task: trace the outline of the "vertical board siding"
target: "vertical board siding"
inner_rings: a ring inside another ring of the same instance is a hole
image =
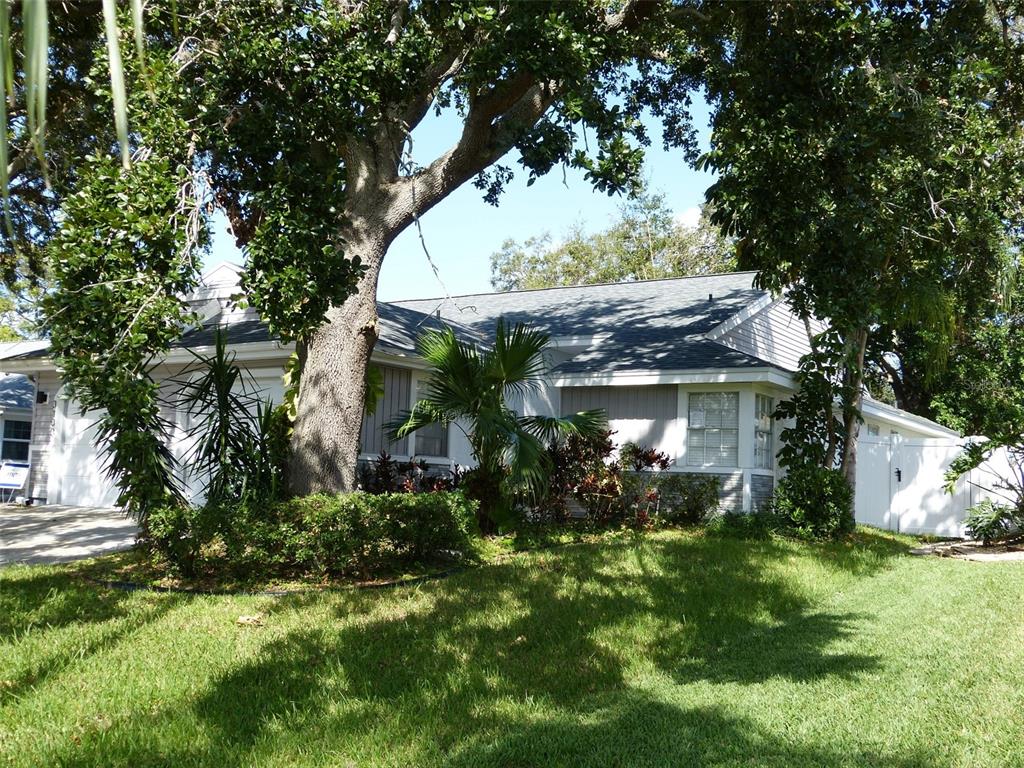
[[[391,442],[385,438],[385,425],[403,411],[409,410],[411,403],[411,372],[407,369],[403,369],[390,366],[380,366],[383,372],[384,392],[373,415],[364,415],[360,441],[360,452],[366,454],[379,454],[382,450],[394,455],[407,455],[407,439]]]
[[[769,475],[751,475],[751,504],[753,511],[758,511],[766,509],[771,500],[774,490],[774,478]]]
[[[587,410],[602,409],[606,411],[609,428],[615,433],[611,439],[619,446],[629,442],[663,451],[675,457],[680,449],[675,431],[678,403],[678,389],[676,385],[640,386],[566,387],[561,389],[561,413],[565,415]]]
[[[602,409],[606,411],[609,421],[622,420],[654,420],[658,421],[675,420],[677,413],[677,385],[653,385],[651,386],[616,386],[566,387],[561,390],[562,415],[567,415],[587,410]]]
[[[33,404],[32,430],[29,451],[29,459],[31,466],[29,479],[26,489],[26,495],[35,498],[42,499],[47,497],[53,429],[57,396],[60,386],[60,379],[56,373],[46,373],[37,375],[37,392],[46,392],[48,402],[41,404],[37,403]]]
[[[784,301],[778,301],[749,318],[723,335],[718,341],[732,348],[775,364],[787,370],[797,370],[800,358],[811,350],[804,322],[796,317]],[[819,321],[812,321],[812,332],[819,333],[826,327]]]

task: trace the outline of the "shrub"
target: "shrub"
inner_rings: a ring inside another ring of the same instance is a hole
[[[716,535],[744,539],[765,539],[777,532],[783,531],[789,527],[789,521],[771,512],[757,512],[752,514],[744,514],[726,513],[714,515],[708,519],[706,527],[707,531]]]
[[[306,496],[262,507],[239,507],[229,515],[206,508],[168,507],[155,512],[150,534],[153,545],[187,576],[194,575],[204,553],[208,555],[204,565],[236,574],[287,575],[303,574],[369,576],[395,573],[410,567],[463,561],[472,556],[476,505],[459,492],[374,494],[359,492],[348,494]],[[231,520],[234,524],[228,529],[218,524],[218,520]],[[208,547],[215,540],[223,546]]]
[[[358,469],[359,476],[358,489],[369,493],[380,494],[397,492],[416,493],[457,490],[460,486],[466,473],[465,469],[457,465],[449,469],[430,466],[425,460],[414,458],[404,462],[398,462],[388,452],[383,451],[370,462],[360,462]]]
[[[787,475],[779,482],[772,501],[771,512],[780,517],[799,535],[810,538],[834,538],[854,530],[853,492],[840,470],[811,465],[801,465],[790,468]]]
[[[607,516],[611,501],[621,493],[620,468],[618,464],[608,460],[615,448],[611,438],[613,432],[606,430],[597,435],[583,435],[574,433],[548,447],[550,471],[547,491],[544,497],[533,506],[532,522],[564,522],[569,516],[569,502],[574,499],[582,505],[591,519],[599,519]]]
[[[652,448],[648,448],[628,441],[620,448],[619,459],[622,465],[630,468],[635,472],[641,472],[654,469],[661,471],[667,470],[672,464],[671,458],[665,453]]]
[[[704,521],[717,510],[719,485],[718,477],[686,473],[631,472],[622,476],[623,490],[616,506],[619,511],[616,520],[635,527],[646,527],[657,524],[676,525],[693,525]]]
[[[1007,506],[994,503],[990,500],[984,500],[970,509],[965,520],[965,526],[969,535],[976,539],[981,539],[984,546],[989,546],[993,540],[1005,535],[1013,528],[1015,520],[1012,508]]]
[[[659,496],[659,515],[666,523],[694,525],[703,522],[712,516],[718,508],[719,500],[719,478],[713,475],[667,473],[658,477],[657,488]]]
[[[193,576],[202,548],[212,539],[216,532],[214,517],[207,508],[190,506],[185,504],[178,504],[158,507],[151,509],[147,520],[146,535],[152,546],[187,576]]]

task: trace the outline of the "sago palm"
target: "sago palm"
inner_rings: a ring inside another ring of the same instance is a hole
[[[418,341],[419,354],[432,367],[424,398],[388,425],[391,439],[401,439],[431,424],[454,424],[467,435],[477,467],[469,476],[466,490],[480,502],[480,526],[485,534],[510,520],[513,499],[517,496],[536,499],[545,489],[551,465],[546,449],[551,442],[570,434],[599,435],[607,426],[604,411],[586,411],[564,417],[522,416],[510,407],[509,399],[539,388],[546,370],[544,352],[549,340],[548,335],[519,323],[511,328],[499,320],[492,349],[460,341],[451,329],[426,332]]]

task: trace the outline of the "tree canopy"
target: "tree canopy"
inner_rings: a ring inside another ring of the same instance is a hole
[[[521,243],[514,240],[506,240],[501,250],[491,255],[491,284],[497,290],[502,291],[676,277],[726,272],[735,270],[734,246],[703,213],[695,226],[687,226],[679,221],[660,193],[645,191],[620,206],[618,219],[604,230],[588,235],[579,224],[573,227],[562,241],[554,244],[549,233],[531,237]]]
[[[376,282],[393,238],[454,190],[471,180],[492,203],[518,173],[530,180],[562,165],[581,169],[596,189],[613,194],[636,190],[649,133],[640,117],[647,111],[662,122],[661,141],[687,161],[698,161],[690,109],[694,91],[705,90],[713,104],[712,149],[702,163],[720,177],[710,192],[714,221],[738,239],[740,266],[757,269],[763,286],[790,290],[797,310],[830,318],[835,333],[820,340],[824,352],[839,358],[847,432],[855,429],[867,339],[879,329],[919,321],[944,339],[950,326],[949,282],[967,273],[990,285],[998,268],[994,245],[1020,222],[1021,49],[1019,4],[917,3],[532,2],[528,3],[287,0],[275,3],[169,2],[146,5],[146,58],[126,58],[133,164],[121,169],[110,125],[54,121],[54,141],[75,149],[74,173],[59,199],[61,231],[40,232],[55,285],[47,306],[55,353],[83,404],[106,409],[110,434],[124,435],[124,448],[154,444],[131,436],[159,430],[147,367],[189,320],[179,294],[195,284],[211,211],[224,210],[247,259],[243,282],[247,299],[283,338],[297,340],[302,373],[293,442],[292,484],[300,492],[351,488],[364,400],[365,368],[377,337]],[[89,28],[80,39],[93,45],[74,75],[104,107],[112,99],[99,32]],[[415,152],[416,128],[431,111],[458,116],[450,147],[431,159]],[[117,329],[96,326],[96,316],[116,318]]]
[[[852,479],[868,340],[875,334],[884,349],[891,342],[879,333],[909,330],[927,344],[926,358],[935,367],[943,365],[955,327],[958,285],[969,278],[982,296],[995,294],[1006,266],[1005,237],[1019,235],[1024,217],[1024,113],[1022,109],[1024,42],[1011,9],[976,3],[882,3],[864,4],[744,4],[727,7],[736,48],[709,70],[708,85],[715,101],[711,150],[702,163],[719,175],[707,194],[715,206],[715,220],[738,238],[740,266],[757,269],[760,284],[777,291],[785,290],[799,315],[827,318],[831,332],[816,339],[817,348],[840,367],[831,381],[843,404],[845,431],[841,461]],[[821,364],[814,355],[805,364]]]

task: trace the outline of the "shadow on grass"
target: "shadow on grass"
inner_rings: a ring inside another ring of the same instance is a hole
[[[23,633],[34,627],[62,627],[69,624],[86,622],[93,623],[106,621],[120,614],[126,594],[102,590],[74,577],[66,570],[49,567],[21,566],[10,566],[0,572],[0,642]]]
[[[923,756],[897,757],[806,747],[714,708],[682,708],[639,693],[630,683],[636,672],[651,668],[681,685],[702,681],[754,684],[777,677],[803,682],[831,677],[851,679],[878,666],[872,655],[840,653],[832,647],[868,617],[823,611],[779,563],[795,556],[793,543],[768,540],[754,542],[694,535],[570,548],[484,568],[409,590],[324,596],[296,595],[276,602],[267,615],[301,613],[319,601],[331,600],[332,619],[312,625],[306,624],[263,646],[255,657],[214,679],[184,714],[200,723],[205,737],[176,747],[160,764],[248,765],[277,757],[295,759],[295,743],[315,744],[316,754],[350,754],[354,744],[378,738],[377,755],[400,748],[410,761],[466,765],[710,765],[744,763],[763,765],[881,764],[911,767],[932,765]],[[843,583],[884,564],[891,550],[883,541],[877,553],[862,557],[839,546],[818,548],[811,557],[830,563]],[[147,763],[145,732],[114,739],[120,753],[78,751],[60,762],[76,765]],[[118,727],[160,729],[159,721]]]
[[[467,768],[484,765],[528,767],[535,766],[565,766],[603,768],[607,766],[755,766],[844,766],[883,765],[895,768],[928,768],[939,765],[925,754],[898,757],[866,751],[849,751],[824,745],[812,747],[783,738],[780,734],[768,733],[747,719],[736,717],[717,707],[684,708],[631,692],[611,707],[588,713],[583,717],[561,717],[523,724],[488,742],[475,741],[455,750],[446,764],[456,768]]]
[[[67,570],[44,567],[19,566],[0,574],[0,643],[15,642],[35,632],[51,632],[86,624],[98,625],[101,631],[87,634],[88,641],[63,643],[48,636],[47,642],[7,678],[0,687],[0,701],[20,695],[77,662],[114,645],[138,629],[155,621],[186,599],[181,596],[165,596],[142,605],[137,603],[129,608],[129,593],[99,588],[86,582]]]

